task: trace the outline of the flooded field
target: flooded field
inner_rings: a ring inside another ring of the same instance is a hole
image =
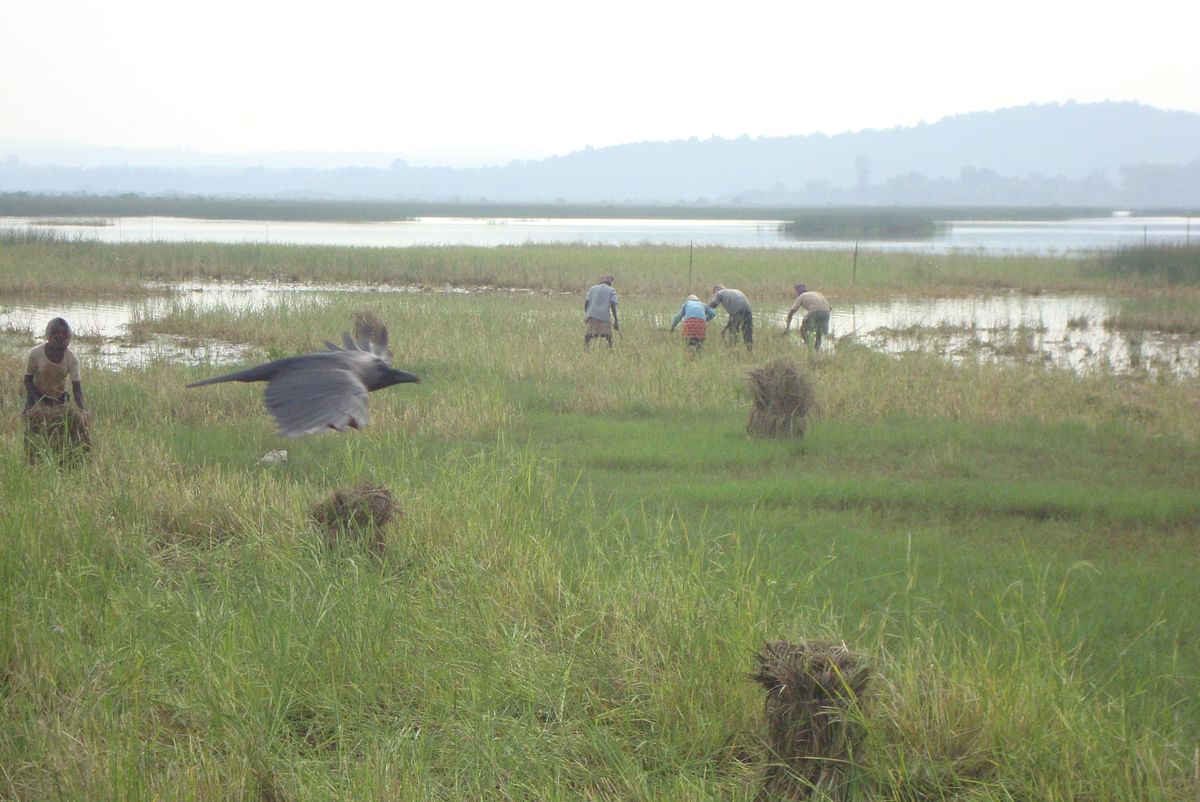
[[[836,338],[845,338],[886,352],[933,351],[954,362],[978,360],[1037,363],[1082,374],[1098,370],[1122,373],[1142,371],[1179,376],[1200,376],[1200,344],[1194,336],[1149,330],[1118,330],[1111,322],[1120,309],[1113,300],[1089,295],[1006,295],[973,298],[897,300],[881,304],[859,304],[833,310],[830,329]]]
[[[936,353],[955,363],[974,361],[1037,364],[1083,374],[1098,371],[1192,377],[1200,375],[1200,341],[1193,335],[1150,330],[1120,330],[1111,323],[1120,310],[1118,301],[1089,294],[1031,295],[1010,293],[970,298],[896,299],[883,303],[835,304],[831,321],[830,351],[855,344],[890,353],[917,351]],[[523,292],[509,289],[398,286],[312,285],[265,283],[187,283],[147,286],[162,293],[133,300],[50,306],[39,303],[0,305],[0,330],[35,339],[50,316],[65,315],[76,329],[76,349],[93,368],[119,369],[161,359],[194,363],[229,363],[251,358],[244,347],[231,343],[159,335],[138,337],[133,330],[151,328],[153,319],[178,309],[254,311],[295,304],[319,304],[342,292],[466,293],[477,292]],[[786,307],[759,314],[763,331],[783,329]],[[669,327],[669,316],[655,316],[656,326]]]

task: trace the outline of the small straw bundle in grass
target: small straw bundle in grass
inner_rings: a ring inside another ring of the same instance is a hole
[[[771,761],[766,768],[758,800],[777,799],[803,800],[818,792],[834,799],[845,799],[848,791],[846,777],[857,744],[861,738],[861,703],[872,675],[863,658],[850,651],[844,644],[821,641],[799,642],[771,641],[756,656],[759,666],[749,677],[763,685],[766,691],[764,710],[768,726]]]
[[[24,411],[25,432],[24,442],[27,459],[30,464],[35,464],[43,459],[52,459],[64,464],[82,459],[91,450],[92,440],[90,414],[71,405],[46,406],[38,404]]]
[[[393,519],[402,513],[392,495],[385,487],[362,483],[353,487],[336,490],[325,500],[313,507],[312,516],[325,532],[328,544],[333,547],[347,540],[358,543],[376,554],[381,554],[385,545],[384,530]]]
[[[794,361],[786,359],[779,359],[759,368],[748,371],[747,380],[753,399],[753,405],[746,432],[753,437],[803,437],[806,427],[806,416],[814,404],[814,395],[811,383]]]
[[[355,313],[353,317],[353,338],[358,342],[368,341],[373,342],[381,342],[383,338],[382,333],[387,329],[382,320],[373,312],[368,310],[364,310]]]

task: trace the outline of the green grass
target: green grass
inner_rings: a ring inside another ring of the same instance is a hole
[[[1200,723],[1200,645],[1196,643],[1200,452],[1196,379],[1153,382],[1103,374],[1084,378],[1027,366],[951,366],[928,354],[887,357],[842,342],[818,357],[764,330],[753,354],[712,341],[698,360],[663,329],[678,300],[651,269],[659,249],[434,249],[416,252],[185,246],[105,247],[31,244],[0,247],[6,266],[29,263],[58,278],[91,263],[105,281],[206,270],[226,275],[278,268],[308,278],[319,269],[407,272],[429,285],[475,270],[550,290],[628,256],[623,332],[614,348],[583,353],[578,291],[525,294],[352,293],[286,301],[254,312],[196,310],[181,302],[138,328],[240,342],[265,355],[304,352],[341,333],[356,310],[371,309],[389,323],[397,362],[424,382],[373,393],[369,429],[284,442],[273,431],[257,386],[226,385],[184,390],[184,383],[225,369],[157,363],[119,373],[84,369],[97,429],[94,456],[75,471],[23,464],[15,380],[0,399],[0,799],[754,799],[764,753],[761,690],[746,678],[765,639],[838,638],[865,655],[877,672],[853,799],[1194,800]],[[815,384],[819,409],[802,441],[749,440],[745,371],[785,355],[798,359]],[[308,512],[333,489],[363,481],[386,485],[404,508],[381,558],[348,545],[329,551]],[[762,287],[796,267],[755,254]],[[0,373],[18,376],[24,345],[5,339]],[[1010,282],[1009,261],[965,273],[974,281]],[[264,468],[257,458],[282,446],[289,462]],[[752,261],[735,253],[719,272],[732,272]]]
[[[871,240],[904,239],[929,239],[944,231],[946,225],[945,218],[935,218],[932,213],[922,209],[904,209],[894,208],[880,209],[869,208],[860,210],[836,209],[812,209],[795,216],[785,224],[783,230],[789,236],[800,239]]]
[[[1138,333],[1150,330],[1194,337],[1200,334],[1200,307],[1192,293],[1168,293],[1144,297],[1123,299],[1118,312],[1102,321],[1102,325],[1108,329]]]
[[[431,288],[499,288],[575,294],[605,273],[613,273],[622,296],[677,303],[690,292],[705,296],[716,282],[741,289],[760,303],[790,304],[798,280],[828,293],[835,304],[896,296],[958,296],[1012,290],[1024,292],[1081,291],[1142,295],[1159,292],[1165,284],[1132,273],[1110,274],[1097,256],[1091,261],[1030,255],[992,256],[966,252],[941,255],[860,251],[856,268],[852,244],[844,252],[783,249],[735,249],[714,247],[525,245],[498,247],[435,247],[385,248],[271,245],[266,244],[154,243],[108,244],[35,232],[17,232],[0,241],[0,292],[6,297],[89,298],[106,295],[127,296],[157,292],[144,286],[147,282],[204,281],[267,281],[285,283],[340,283]]]
[[[1094,269],[1107,275],[1130,277],[1155,284],[1171,286],[1200,284],[1200,244],[1171,243],[1154,245],[1132,246],[1115,249],[1098,263]]]

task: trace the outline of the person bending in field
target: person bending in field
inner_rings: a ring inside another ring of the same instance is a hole
[[[610,348],[613,344],[612,332],[620,329],[617,313],[618,295],[613,288],[614,276],[606,275],[599,278],[597,283],[588,290],[584,303],[585,319],[585,334],[584,339],[585,349],[589,348],[591,340],[598,337],[606,339]]]
[[[809,341],[809,334],[813,333],[815,350],[820,350],[823,337],[829,333],[829,327],[831,308],[823,293],[808,290],[804,283],[795,285],[797,296],[788,314],[784,334],[789,331],[793,317],[800,309],[804,309],[806,313],[800,325],[801,336],[806,345]]]
[[[72,332],[69,324],[64,318],[55,317],[47,325],[45,331],[46,342],[33,348],[28,355],[24,381],[26,396],[25,410],[29,410],[39,405],[49,407],[62,406],[68,402],[67,384],[69,380],[74,402],[82,412],[85,408],[79,362],[76,356],[69,348]]]
[[[693,294],[688,296],[679,312],[673,320],[671,327],[672,333],[682,321],[683,327],[682,332],[685,341],[693,355],[698,354],[702,348],[706,337],[707,322],[715,318],[716,312]]]
[[[728,314],[729,320],[722,332],[722,336],[727,339],[731,338],[735,340],[740,334],[748,350],[752,350],[753,344],[753,318],[751,306],[745,294],[735,289],[729,289],[720,283],[713,286],[713,294],[708,304],[713,310],[722,305]]]

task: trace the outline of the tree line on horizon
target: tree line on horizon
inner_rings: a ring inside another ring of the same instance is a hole
[[[0,191],[63,194],[188,196],[577,204],[581,203],[779,206],[814,205],[1050,205],[1187,208],[1200,205],[1200,114],[1169,112],[1129,103],[1036,105],[948,118],[933,124],[845,134],[647,142],[584,150],[548,159],[477,168],[413,167],[398,159],[390,168],[147,167],[134,165],[91,167],[24,163],[14,156],[0,157]]]

